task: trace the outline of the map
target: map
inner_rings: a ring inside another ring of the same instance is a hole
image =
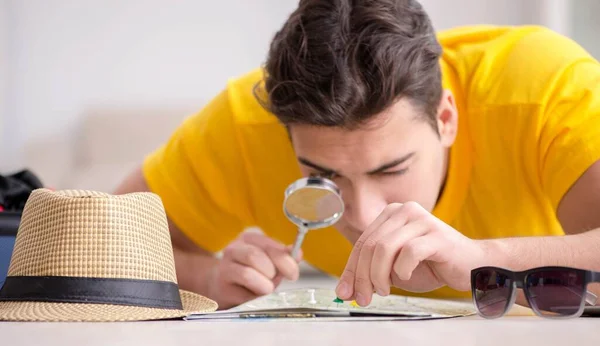
[[[325,320],[368,319],[374,320],[391,319],[431,319],[457,317],[471,315],[476,313],[474,305],[470,302],[392,295],[385,297],[374,295],[371,304],[366,307],[361,307],[353,301],[340,301],[333,290],[317,288],[291,290],[273,293],[253,300],[228,310],[189,315],[186,320],[209,319],[255,318],[290,318],[294,319],[309,318]]]

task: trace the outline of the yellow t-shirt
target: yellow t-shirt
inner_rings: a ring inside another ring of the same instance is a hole
[[[586,52],[572,41],[543,28],[531,26],[518,27],[475,26],[458,28],[438,33],[444,52],[442,59],[443,85],[454,93],[459,113],[459,129],[456,142],[451,151],[447,184],[434,214],[470,238],[488,238],[564,234],[554,214],[562,196],[583,172],[600,157],[600,65]],[[145,159],[143,171],[150,188],[162,197],[168,215],[181,230],[203,249],[218,252],[247,227],[258,226],[268,235],[290,245],[296,236],[296,227],[284,217],[282,209],[285,187],[301,176],[287,133],[274,116],[265,111],[254,98],[252,88],[263,76],[257,68],[246,75],[228,82],[225,89],[198,113],[186,119],[166,144]],[[309,232],[303,245],[305,260],[318,268],[335,276],[342,274],[352,246],[333,228]],[[468,297],[470,292],[456,292],[446,287],[424,295],[442,297]]]

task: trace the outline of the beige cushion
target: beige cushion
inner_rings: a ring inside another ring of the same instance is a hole
[[[122,179],[135,167],[140,164],[144,157],[166,141],[186,116],[193,115],[193,111],[178,109],[119,109],[117,110],[95,110],[84,114],[82,123],[75,127],[75,133],[57,134],[49,138],[43,138],[29,144],[25,150],[25,165],[40,177],[46,186],[61,189],[93,189],[110,193]]]

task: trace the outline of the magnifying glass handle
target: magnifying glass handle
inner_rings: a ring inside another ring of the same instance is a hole
[[[308,229],[304,227],[299,227],[298,230],[297,237],[296,237],[294,245],[291,252],[291,256],[295,259],[296,259],[299,251],[303,242],[305,236],[308,231]]]

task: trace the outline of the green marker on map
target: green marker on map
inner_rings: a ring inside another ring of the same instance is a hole
[[[332,301],[335,303],[343,303],[345,302],[341,299],[337,297]]]

